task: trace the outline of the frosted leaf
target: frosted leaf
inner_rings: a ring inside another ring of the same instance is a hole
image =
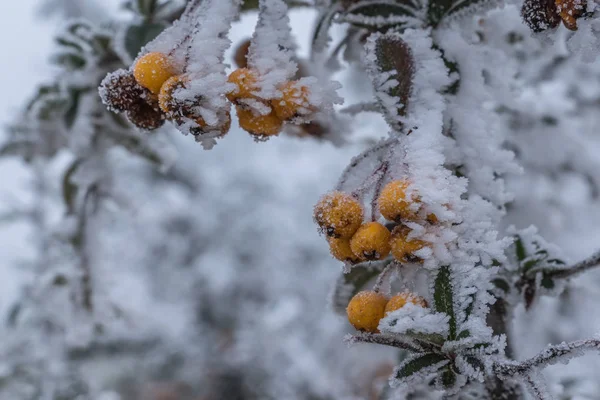
[[[410,356],[406,359],[398,366],[395,369],[390,381],[391,387],[396,387],[401,386],[405,387],[423,382],[442,368],[449,363],[448,359],[442,355],[433,353],[429,353],[427,354],[417,354]]]
[[[399,334],[412,333],[418,337],[422,334],[436,334],[444,336],[448,335],[449,318],[446,314],[434,312],[426,308],[408,302],[408,303],[398,310],[389,313],[380,321],[379,328],[382,333],[397,333]]]

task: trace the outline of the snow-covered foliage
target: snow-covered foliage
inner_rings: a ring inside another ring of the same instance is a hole
[[[42,87],[13,125],[1,153],[20,156],[32,166],[36,201],[25,215],[35,228],[35,256],[28,266],[31,279],[9,314],[0,349],[0,397],[23,399],[161,399],[161,395],[184,399],[336,399],[483,398],[582,398],[590,386],[600,393],[597,372],[573,375],[547,367],[600,348],[591,319],[573,311],[573,280],[600,265],[599,245],[579,228],[599,225],[598,76],[595,2],[528,0],[518,6],[483,0],[441,1],[343,0],[337,1],[137,0],[125,2],[130,18],[102,25],[82,18],[69,22],[58,36],[54,62],[60,69],[55,81]],[[298,11],[297,23],[305,34],[308,18],[315,22],[309,50],[293,29],[295,5],[318,12]],[[238,138],[232,106],[239,126],[260,142],[284,132],[306,140],[281,138],[252,146]],[[325,307],[328,292],[333,307],[359,331],[345,335],[346,344],[370,343],[346,349],[341,340],[350,327]],[[210,149],[232,129],[232,135],[211,152],[200,152],[185,137],[173,133],[173,126]],[[314,219],[342,268],[337,271],[309,217],[314,203]],[[236,49],[232,44],[252,36]]]

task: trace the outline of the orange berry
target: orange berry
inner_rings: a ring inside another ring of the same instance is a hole
[[[349,322],[358,330],[374,333],[380,332],[378,330],[379,321],[385,316],[385,309],[388,299],[382,294],[372,291],[361,291],[354,296],[350,301],[347,307],[347,314]]]
[[[176,74],[176,67],[171,58],[164,54],[157,52],[152,52],[140,57],[133,68],[133,73],[136,80],[140,85],[148,89],[155,95],[159,93],[163,84],[171,77]]]
[[[431,224],[436,224],[440,221],[439,220],[436,215],[437,214],[431,213],[427,215],[427,221]]]
[[[419,203],[419,199],[414,193],[411,195],[411,199],[407,199],[407,190],[410,185],[410,182],[406,180],[396,180],[387,184],[382,190],[379,196],[378,201],[379,210],[383,217],[391,221],[399,222],[402,220],[407,220],[412,221],[417,219],[417,213],[410,208],[412,203]]]
[[[390,231],[384,226],[377,222],[370,222],[362,225],[351,238],[350,245],[353,252],[361,261],[371,260],[379,260],[385,258],[390,252]]]
[[[348,239],[358,230],[362,223],[363,219],[363,210],[360,202],[350,195],[339,191],[334,191],[323,196],[316,205],[314,209],[314,218],[317,223],[325,234],[331,237]]]
[[[427,303],[425,299],[421,297],[408,292],[404,292],[396,295],[391,298],[386,305],[385,310],[385,315],[390,312],[400,309],[405,306],[408,302],[423,307],[427,307]]]
[[[417,239],[408,239],[411,229],[405,226],[397,226],[392,230],[390,242],[391,248],[391,253],[395,259],[401,262],[412,262],[418,259],[413,253],[427,246],[427,242]]]
[[[167,114],[168,117],[172,117],[177,113],[181,113],[181,107],[173,97],[173,95],[176,90],[184,88],[188,78],[183,75],[177,75],[169,78],[162,86],[160,92],[158,96],[159,106],[162,111]]]
[[[330,247],[330,251],[333,256],[334,257],[339,260],[345,262],[355,263],[359,261],[351,249],[349,239],[341,238],[335,238],[331,237],[328,240]]]
[[[312,111],[312,108],[309,102],[309,98],[310,92],[308,87],[304,86],[299,86],[297,82],[291,81],[287,81],[280,90],[283,93],[281,98],[271,100],[271,106],[279,118],[285,121],[300,115],[301,108],[308,111]]]
[[[284,123],[272,112],[266,115],[256,115],[251,111],[237,105],[236,109],[240,127],[255,136],[260,137],[276,136],[280,133]]]
[[[257,97],[252,93],[257,90],[258,74],[257,72],[246,68],[239,68],[231,73],[228,78],[228,82],[235,84],[237,89],[227,94],[228,100],[234,103],[241,99],[249,99]]]

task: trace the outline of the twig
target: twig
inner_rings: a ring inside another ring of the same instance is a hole
[[[389,161],[384,161],[376,171],[379,175],[376,182],[375,191],[374,195],[371,201],[371,218],[373,222],[377,220],[376,214],[377,216],[377,203],[383,184],[385,178],[387,174],[389,167]]]
[[[585,349],[592,349],[600,350],[600,339],[588,339],[566,343],[564,342],[560,344],[550,346],[536,356],[521,362],[495,364],[494,371],[501,377],[506,377],[518,375],[526,375],[536,368],[543,367],[549,364],[553,364],[568,356],[575,356],[582,355]]]
[[[575,264],[570,267],[564,268],[559,268],[548,270],[544,270],[549,277],[557,279],[562,279],[569,278],[592,269],[600,266],[600,251],[598,251],[589,257]],[[541,271],[538,269],[536,270],[532,270],[532,272],[536,272]]]
[[[534,376],[528,375],[524,378],[526,385],[529,389],[530,392],[536,400],[551,400],[552,396],[548,392],[545,387],[545,384],[538,379],[534,379]]]
[[[353,335],[349,334],[344,337],[344,342],[350,345],[357,343],[366,343],[377,344],[399,348],[413,352],[421,352],[424,350],[410,339],[402,340],[398,335],[378,334],[374,334],[361,332]]]

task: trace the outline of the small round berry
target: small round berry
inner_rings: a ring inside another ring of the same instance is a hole
[[[209,126],[202,117],[198,117],[195,121],[197,126],[191,128],[190,131],[194,136],[199,136],[206,133],[211,132],[220,132],[220,137],[224,136],[229,132],[231,125],[231,115],[229,111],[227,111],[219,114],[219,121],[217,126]]]
[[[286,121],[298,116],[312,112],[314,110],[309,101],[310,89],[305,86],[299,86],[298,82],[289,81],[280,89],[282,93],[281,98],[271,100],[271,106],[279,118]]]
[[[227,98],[234,104],[240,99],[246,99],[257,98],[253,93],[257,90],[258,75],[257,72],[246,68],[239,68],[231,73],[228,78],[228,82],[235,84],[237,89],[227,94]]]
[[[354,296],[350,301],[347,307],[347,314],[349,322],[358,330],[374,333],[380,332],[378,330],[379,321],[385,316],[385,309],[388,299],[380,293],[373,291],[361,291]]]
[[[158,99],[160,109],[166,114],[168,118],[173,118],[177,113],[181,114],[181,106],[174,98],[175,91],[184,88],[188,78],[184,75],[176,75],[169,78],[161,87]]]
[[[171,77],[176,74],[176,67],[171,58],[164,54],[157,52],[151,52],[144,55],[138,59],[133,68],[133,73],[136,80],[140,85],[150,90],[153,94],[158,95],[163,84]]]
[[[385,316],[390,312],[395,311],[402,308],[409,302],[415,305],[420,306],[424,308],[427,307],[427,303],[425,299],[421,297],[408,292],[404,292],[396,295],[391,298],[386,305],[385,310]]]
[[[323,196],[316,205],[314,209],[314,218],[316,222],[322,230],[327,236],[347,239],[351,238],[361,225],[363,220],[363,210],[360,202],[350,195],[339,191],[334,191]]]
[[[391,250],[390,243],[390,231],[384,226],[377,222],[370,222],[362,225],[351,238],[350,243],[353,253],[362,261],[367,261],[379,260],[387,257]]]
[[[130,122],[140,129],[150,131],[160,128],[165,123],[165,115],[145,102],[140,102],[127,111],[127,117]]]
[[[412,262],[417,261],[420,259],[413,254],[415,252],[427,246],[427,242],[417,239],[408,239],[409,234],[411,233],[411,229],[403,225],[399,225],[392,230],[390,242],[392,255],[397,261],[404,262]]]
[[[556,0],[524,0],[521,10],[521,15],[524,21],[533,32],[540,32],[548,29],[555,28],[559,25],[561,21],[555,1]]]
[[[234,54],[234,61],[238,68],[247,68],[248,64],[247,58],[251,44],[251,40],[247,39],[238,45]]]
[[[257,137],[262,138],[278,135],[281,131],[284,123],[272,112],[266,115],[255,115],[251,110],[238,106],[237,105],[236,110],[240,127],[249,133]]]
[[[406,180],[396,180],[387,184],[382,190],[378,199],[378,205],[381,215],[388,220],[399,222],[403,220],[413,221],[417,219],[417,213],[411,209],[411,204],[419,202],[418,197],[414,193],[411,195],[411,199],[407,199],[407,192],[410,182]]]
[[[146,89],[139,85],[130,71],[122,69],[120,69],[107,75],[103,80],[100,85],[99,93],[103,102],[111,111],[118,112],[124,112],[131,108],[142,100],[141,100],[146,94]]]
[[[331,237],[328,240],[330,247],[330,251],[333,256],[337,259],[344,262],[357,263],[359,260],[352,251],[350,245],[349,239],[341,238],[335,238]]]

